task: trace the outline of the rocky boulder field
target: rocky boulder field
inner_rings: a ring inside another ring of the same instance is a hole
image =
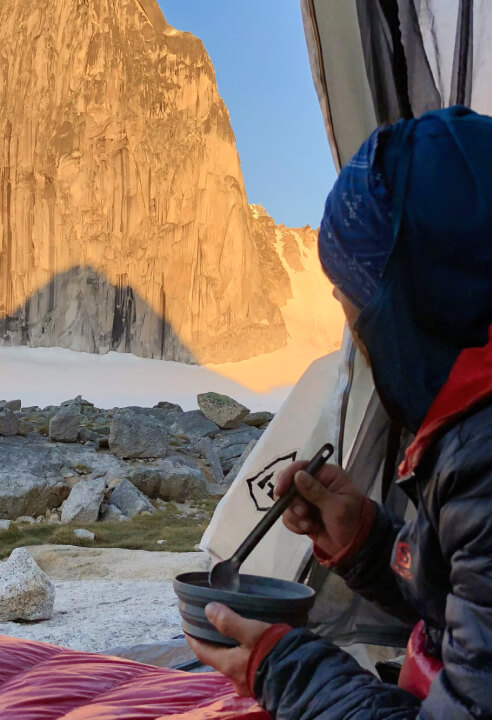
[[[73,648],[98,651],[136,644],[166,642],[180,632],[181,623],[171,581],[176,572],[210,567],[207,554],[194,551],[217,503],[273,417],[269,412],[252,412],[228,396],[205,392],[197,397],[199,409],[185,412],[178,405],[160,401],[155,407],[98,408],[80,396],[59,406],[23,407],[20,400],[0,401],[0,633],[57,643]]]
[[[127,520],[138,515],[152,515],[169,503],[188,503],[223,495],[274,415],[267,412],[250,413],[248,409],[227,396],[209,392],[197,397],[199,409],[185,412],[177,405],[161,401],[154,408],[136,407],[101,409],[79,396],[58,406],[38,407],[23,407],[20,400],[0,401],[0,534],[14,524],[46,523],[80,525],[80,532],[88,524]],[[90,541],[90,534],[80,537]]]

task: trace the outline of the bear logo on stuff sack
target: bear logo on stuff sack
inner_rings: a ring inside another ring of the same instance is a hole
[[[289,454],[276,459],[263,468],[260,472],[253,477],[246,479],[250,495],[257,510],[261,512],[266,511],[274,504],[275,475],[282,469],[295,461],[297,454],[297,450]]]

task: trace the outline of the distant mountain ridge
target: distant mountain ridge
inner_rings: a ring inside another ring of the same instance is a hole
[[[99,353],[114,349],[151,357],[199,363],[237,361],[286,346],[299,331],[314,330],[331,302],[331,288],[319,270],[316,303],[296,296],[296,289],[315,253],[311,228],[293,231],[274,224],[265,211],[249,206],[227,109],[218,93],[213,67],[201,42],[191,34],[177,31],[167,24],[155,0],[4,0],[0,9],[0,343],[65,347]],[[337,345],[340,322],[329,341],[327,351]],[[295,303],[305,316],[302,324],[293,319]]]

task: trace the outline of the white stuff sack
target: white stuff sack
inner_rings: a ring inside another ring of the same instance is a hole
[[[340,413],[343,398],[350,383],[349,355],[351,345],[347,335],[341,351],[320,358],[311,365],[296,385],[244,464],[235,480],[218,506],[199,546],[216,560],[229,558],[260,519],[262,515],[273,503],[273,491],[276,472],[297,459],[309,460],[325,442],[330,442],[336,447],[332,462],[337,462]],[[289,580],[297,580],[311,554],[312,544],[308,538],[290,533],[279,520],[258,545],[242,566],[241,572]],[[354,374],[344,434],[344,450],[350,446],[366,409],[373,387],[369,369],[358,357],[352,370]]]

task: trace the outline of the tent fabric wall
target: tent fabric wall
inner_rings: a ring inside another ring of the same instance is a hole
[[[313,363],[298,382],[246,461],[232,485],[220,502],[199,546],[217,559],[226,559],[234,552],[273,501],[273,496],[266,497],[265,492],[273,481],[276,472],[295,459],[308,459],[327,441],[335,446],[334,462],[349,451],[373,392],[370,371],[360,354],[356,355],[353,369],[349,367],[348,358],[352,353],[352,345],[347,331],[341,351],[321,358]],[[298,579],[312,553],[312,543],[308,538],[293,535],[279,521],[269,532],[241,567],[243,572],[289,580]],[[342,446],[340,450],[340,419],[345,397],[347,401]],[[357,392],[345,393],[355,377],[359,379]]]
[[[315,82],[335,162],[339,169],[346,163],[371,131],[379,125],[395,122],[402,117],[417,116],[427,111],[456,104],[465,104],[482,113],[492,114],[492,64],[490,60],[490,38],[492,34],[492,5],[488,0],[357,0],[301,0],[306,38]]]

